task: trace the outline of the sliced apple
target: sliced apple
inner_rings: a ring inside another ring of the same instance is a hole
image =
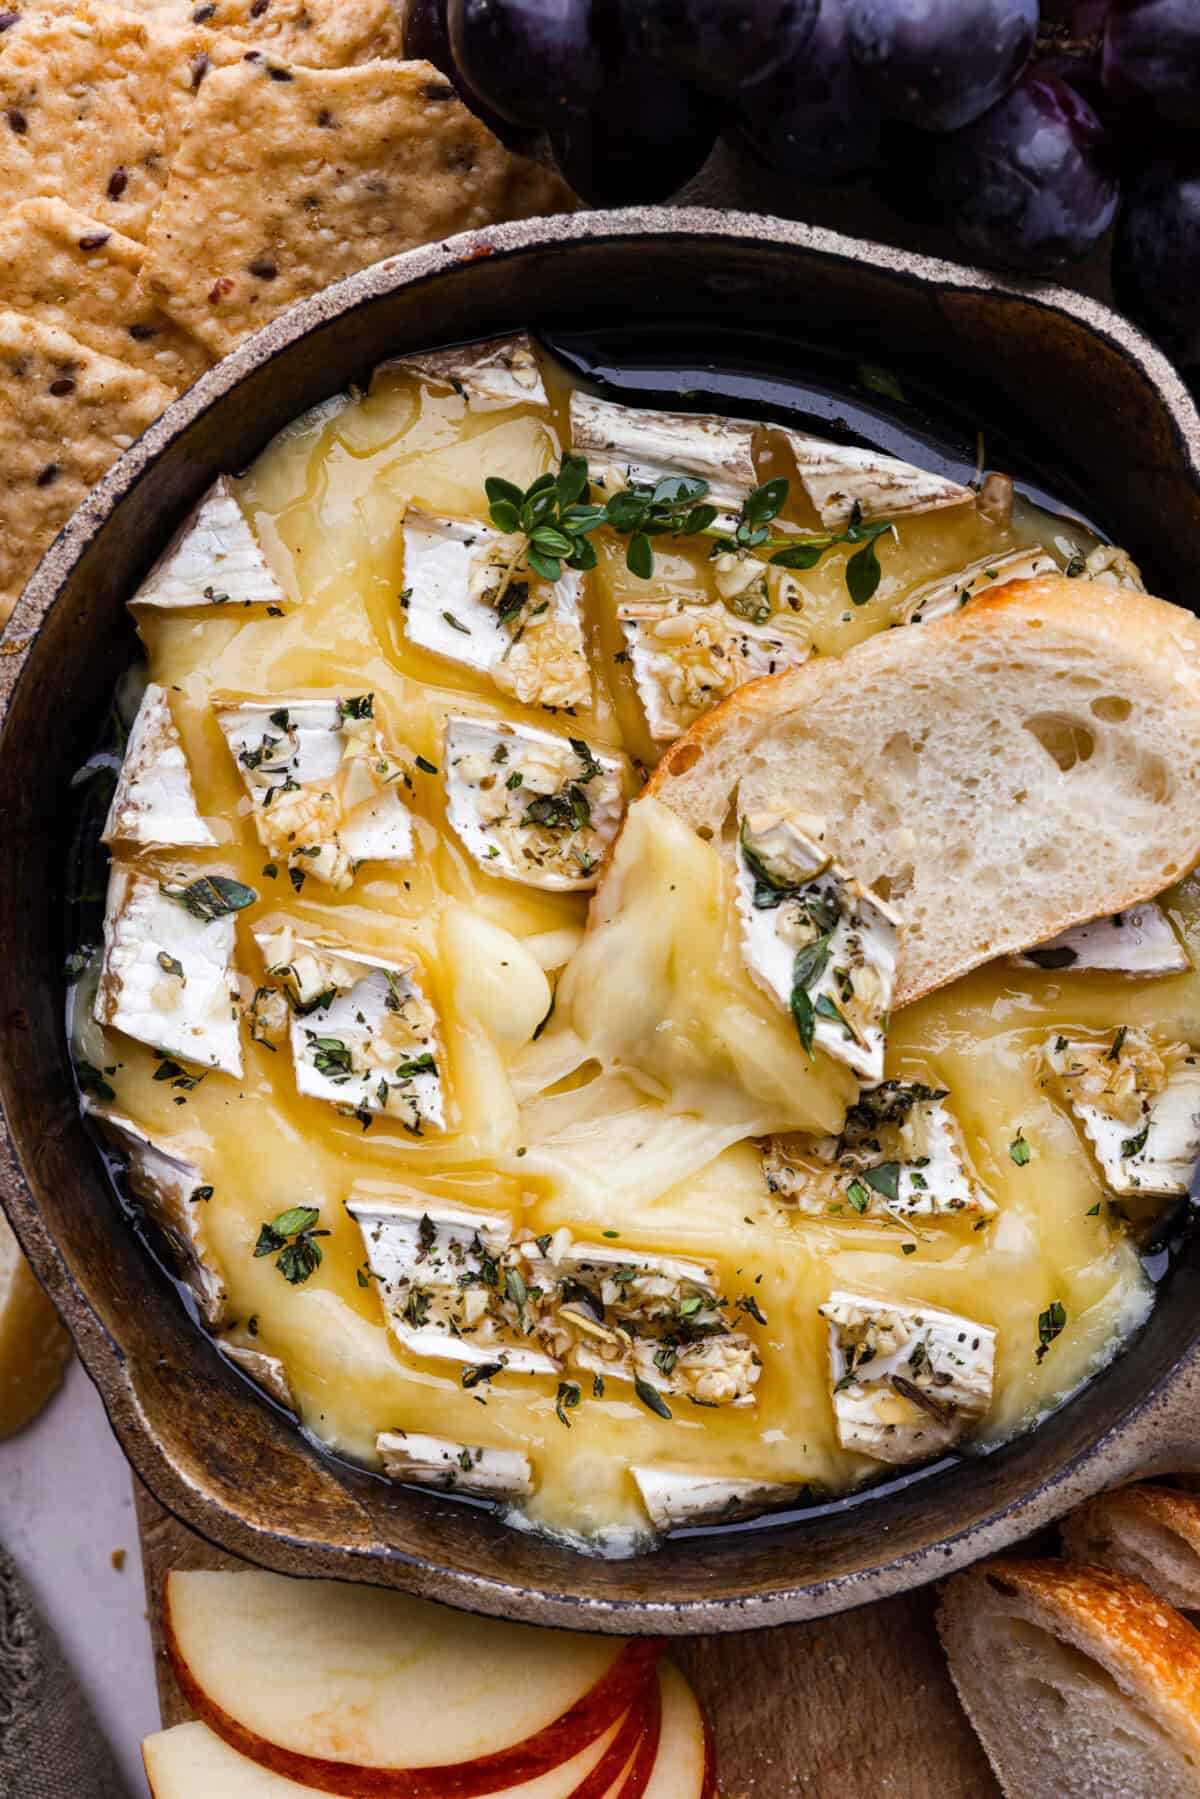
[[[615,1784],[604,1795],[604,1799],[642,1799],[656,1762],[660,1742],[662,1717],[661,1686],[655,1678],[644,1701],[644,1728],[640,1739],[625,1768]]]
[[[147,1738],[141,1748],[152,1799],[315,1799],[328,1792],[293,1780],[241,1754],[202,1722],[180,1725]],[[623,1794],[621,1771],[631,1766],[645,1735],[645,1711],[636,1707],[615,1722],[596,1741],[561,1765],[529,1782],[495,1791],[491,1799],[600,1799],[600,1795]]]
[[[528,1782],[579,1754],[641,1698],[660,1652],[660,1645],[540,1629],[461,1614],[396,1593],[332,1582],[295,1580],[271,1574],[185,1571],[168,1575],[164,1605],[167,1644],[182,1690],[193,1708],[232,1748],[293,1781],[349,1799],[474,1799]]]
[[[70,1341],[48,1296],[37,1282],[5,1218],[0,1213],[0,1439],[15,1433],[29,1424],[60,1385],[70,1352]]]
[[[643,1790],[642,1799],[715,1799],[715,1766],[709,1730],[700,1705],[684,1677],[671,1663],[663,1661],[659,1667],[662,1708],[661,1734],[653,1769]]]

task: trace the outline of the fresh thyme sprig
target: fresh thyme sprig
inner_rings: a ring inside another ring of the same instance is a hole
[[[654,485],[634,484],[609,496],[603,505],[589,501],[587,458],[566,452],[557,474],[546,472],[523,490],[502,477],[488,477],[485,484],[491,522],[500,530],[522,540],[497,589],[493,604],[503,613],[507,589],[525,568],[553,583],[560,579],[563,567],[586,571],[596,566],[597,556],[590,535],[604,526],[627,538],[626,565],[635,576],[648,580],[654,575],[653,537],[710,536],[714,554],[767,550],[769,564],[795,570],[812,568],[838,544],[860,545],[846,563],[846,586],[853,604],[864,605],[874,594],[881,578],[876,539],[894,529],[890,521],[863,522],[856,516],[842,533],[771,535],[767,528],[787,504],[788,478],[778,477],[749,492],[732,533],[713,530],[719,510],[706,501],[710,485],[700,477],[671,476]]]

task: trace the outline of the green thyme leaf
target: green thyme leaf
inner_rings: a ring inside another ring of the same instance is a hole
[[[255,890],[236,880],[222,875],[200,877],[185,887],[174,889],[162,885],[161,889],[164,895],[182,906],[194,916],[207,922],[226,916],[254,904],[259,897]]]
[[[1024,1137],[1020,1126],[1016,1135],[1009,1146],[1009,1155],[1014,1164],[1020,1167],[1026,1166],[1031,1160],[1032,1151],[1028,1142]]]
[[[1061,1301],[1055,1300],[1047,1309],[1040,1313],[1038,1320],[1039,1346],[1036,1351],[1036,1360],[1040,1364],[1054,1340],[1060,1335],[1067,1322],[1067,1313]]]
[[[640,1376],[635,1376],[634,1385],[636,1396],[646,1408],[659,1417],[668,1421],[672,1418],[672,1414],[664,1399],[657,1389]]]

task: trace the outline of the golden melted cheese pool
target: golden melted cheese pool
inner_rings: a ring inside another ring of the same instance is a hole
[[[897,1014],[891,1026],[888,1075],[948,1089],[969,1162],[993,1209],[912,1219],[852,1206],[807,1213],[780,1205],[766,1182],[759,1138],[778,1129],[836,1133],[857,1085],[844,1065],[804,1055],[789,1018],[746,977],[730,883],[715,849],[678,827],[646,835],[623,913],[597,956],[576,955],[590,894],[525,885],[489,872],[447,824],[446,718],[552,731],[621,766],[627,795],[661,751],[635,687],[623,612],[666,600],[713,605],[717,572],[702,538],[659,539],[652,582],[628,572],[620,539],[597,534],[598,567],[582,578],[579,618],[593,692],[566,714],[524,703],[466,664],[415,646],[406,625],[405,513],[484,523],[486,476],[526,486],[569,446],[566,381],[544,358],[548,406],[495,395],[483,406],[451,382],[385,366],[366,392],[331,402],[283,432],[232,489],[284,597],[281,605],[136,606],[149,679],[166,691],[211,847],[116,843],[115,860],[170,888],[219,872],[258,894],[234,919],[242,1075],[202,1070],[91,1016],[95,964],[75,992],[75,1052],[112,1093],[98,1108],[119,1114],[200,1179],[185,1197],[195,1252],[224,1285],[214,1330],[245,1367],[291,1401],[304,1428],[334,1451],[380,1469],[388,1441],[471,1446],[446,1477],[470,1491],[471,1450],[514,1452],[528,1470],[517,1504],[532,1524],[610,1552],[647,1541],[649,1518],[633,1469],[689,1473],[751,1492],[757,1482],[836,1495],[887,1467],[839,1445],[823,1306],[836,1289],[955,1313],[995,1331],[995,1388],[972,1439],[989,1445],[1032,1423],[1105,1362],[1147,1312],[1152,1294],[1131,1234],[1150,1202],[1110,1203],[1078,1124],[1044,1084],[1037,1052],[1050,1034],[1086,1035],[1142,1026],[1184,1040],[1200,996],[1194,971],[1150,979],[993,965]],[[699,1404],[575,1370],[489,1373],[410,1350],[391,1330],[363,1231],[349,1209],[384,1201],[435,1217],[440,1206],[506,1217],[516,1231],[698,1261],[760,1364],[748,1404]],[[406,861],[364,860],[342,884],[290,877],[287,859],[263,845],[249,794],[214,707],[370,696],[378,741],[403,758],[413,851]],[[250,1031],[250,999],[273,981],[264,942],[315,942],[407,972],[433,1015],[446,1130],[300,1093],[288,1040]],[[866,605],[848,601],[845,545],[797,576],[792,626],[826,656],[902,619],[934,578],[1035,550],[1062,567],[1093,540],[1021,505],[1000,523],[968,504],[904,517],[879,547],[883,579]],[[262,1246],[263,1227],[295,1207],[315,1211],[320,1263],[294,1281]],[[756,446],[758,478],[792,476],[785,525],[816,529],[783,443],[768,434]],[[1194,963],[1200,932],[1196,887],[1165,896],[1166,915]],[[548,1024],[538,1002],[559,986]]]

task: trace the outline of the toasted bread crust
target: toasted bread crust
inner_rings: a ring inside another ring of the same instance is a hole
[[[937,1621],[951,1660],[951,1670],[962,1694],[956,1660],[964,1650],[967,1619],[979,1611],[1012,1611],[1097,1660],[1189,1755],[1200,1759],[1200,1632],[1142,1583],[1083,1564],[1052,1561],[1001,1559],[982,1564],[946,1582]]]

